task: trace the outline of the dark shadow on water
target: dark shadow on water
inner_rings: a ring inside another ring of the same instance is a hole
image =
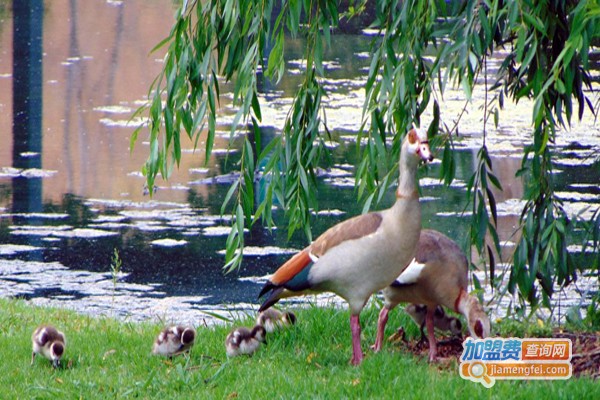
[[[42,82],[42,59],[43,55],[42,42],[43,18],[43,0],[21,0],[13,2],[14,27],[13,32],[13,167],[21,169],[41,168],[42,134],[42,103],[43,99]],[[25,212],[42,212],[42,179],[37,178],[14,177],[13,182],[13,198],[12,205],[14,213]]]

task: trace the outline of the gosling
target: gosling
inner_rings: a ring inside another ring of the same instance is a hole
[[[32,351],[31,366],[34,362],[35,355],[39,354],[48,359],[52,362],[52,366],[56,368],[60,366],[60,362],[65,351],[66,345],[66,339],[65,334],[50,325],[42,325],[35,329],[32,335]]]
[[[462,329],[463,329],[461,321],[457,318],[446,314],[443,308],[439,305],[435,307],[434,316],[434,327],[442,331],[449,331],[454,338],[462,338]],[[410,316],[416,324],[420,326],[421,334],[421,341],[425,340],[425,334],[424,330],[425,326],[427,310],[427,306],[420,304],[410,304],[404,308],[405,310]]]
[[[282,312],[274,308],[270,308],[258,314],[256,321],[256,324],[264,327],[267,333],[271,333],[276,330],[290,326],[296,324],[296,315],[292,312]]]
[[[266,330],[264,326],[260,325],[256,325],[251,330],[247,328],[243,327],[236,328],[228,334],[225,341],[226,353],[228,357],[233,357],[241,355],[251,355],[259,348],[261,343],[266,343]]]
[[[155,341],[153,346],[152,353],[156,355],[171,357],[185,353],[189,351],[193,345],[196,337],[196,333],[195,328],[176,325],[165,328],[164,330],[160,332]]]

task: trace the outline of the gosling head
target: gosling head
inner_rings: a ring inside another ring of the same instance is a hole
[[[256,339],[259,342],[266,344],[266,336],[267,332],[265,328],[264,327],[260,325],[255,325],[251,332],[252,337]]]
[[[449,325],[450,331],[453,337],[461,338],[462,336],[462,331],[463,327],[461,322],[458,318],[452,317],[452,318]]]
[[[196,335],[196,331],[192,328],[188,327],[183,330],[183,331],[181,335],[181,342],[183,346],[189,346],[193,345]]]
[[[50,349],[50,353],[53,367],[57,369],[60,365],[60,362],[62,358],[65,348],[63,343],[58,341],[51,344]]]
[[[289,311],[284,313],[283,320],[289,325],[295,325],[295,324],[297,320],[296,316],[293,312]]]

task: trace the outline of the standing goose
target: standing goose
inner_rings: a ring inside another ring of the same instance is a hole
[[[35,329],[32,335],[32,355],[31,364],[33,364],[36,353],[52,361],[53,368],[57,368],[60,364],[60,361],[64,353],[66,346],[66,338],[64,334],[51,325],[42,325]]]
[[[389,311],[401,302],[411,302],[425,305],[427,309],[425,319],[428,334],[429,346],[429,360],[434,361],[437,356],[437,346],[434,334],[434,321],[436,306],[441,305],[460,313],[466,317],[470,334],[476,338],[484,338],[490,335],[490,324],[489,319],[478,300],[467,293],[468,277],[468,260],[457,244],[447,237],[439,232],[427,229],[421,231],[415,258],[410,264],[394,282],[383,290],[384,300],[384,306],[379,315],[376,341],[372,348],[375,352],[381,349]]]
[[[363,356],[360,340],[361,331],[359,314],[369,298],[373,293],[386,287],[400,274],[414,256],[421,227],[421,217],[416,174],[419,160],[431,161],[433,157],[430,151],[426,135],[412,128],[406,136],[402,145],[399,164],[400,174],[395,204],[390,208],[379,212],[373,212],[355,217],[336,225],[325,232],[310,245],[295,255],[279,268],[266,283],[258,297],[268,294],[258,311],[266,310],[282,298],[329,291],[337,294],[348,302],[351,314],[350,319],[353,352],[351,363],[356,366],[362,362]]]
[[[152,354],[171,357],[184,353],[190,350],[194,343],[196,335],[196,331],[192,327],[177,326],[169,326],[159,333],[153,345]]]

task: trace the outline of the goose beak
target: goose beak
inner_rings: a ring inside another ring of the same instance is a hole
[[[54,359],[52,363],[53,368],[57,369],[60,365],[60,359]]]
[[[417,150],[417,153],[424,162],[431,162],[434,158],[429,146],[429,142],[427,140],[425,141],[421,141]]]

